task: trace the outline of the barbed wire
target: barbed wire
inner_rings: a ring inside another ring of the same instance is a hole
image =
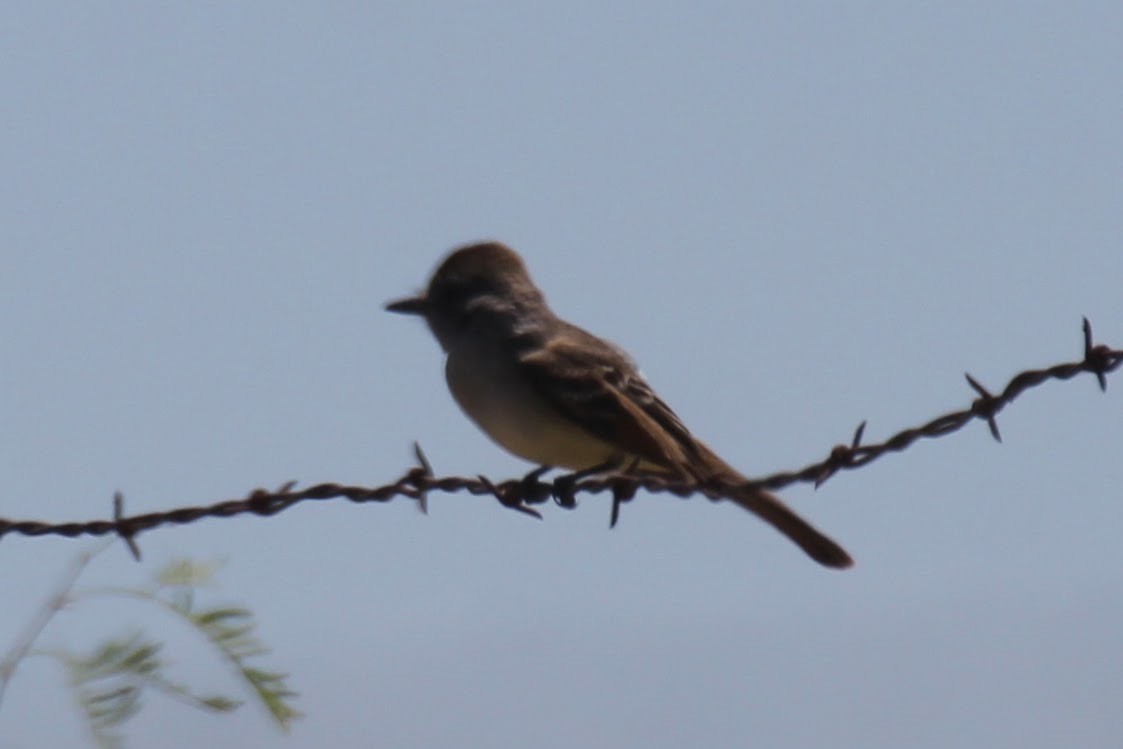
[[[417,501],[422,511],[427,511],[427,495],[435,491],[450,493],[465,491],[476,496],[491,496],[509,509],[540,518],[535,506],[551,501],[566,509],[577,507],[577,494],[612,492],[613,500],[610,526],[617,523],[621,506],[642,490],[685,497],[700,493],[714,501],[730,497],[735,490],[744,490],[745,484],[681,482],[653,476],[602,475],[595,472],[568,474],[546,482],[542,477],[550,468],[541,466],[521,478],[494,483],[486,477],[437,477],[419,445],[414,445],[417,464],[396,481],[376,488],[323,483],[297,490],[293,481],[273,490],[255,489],[246,497],[202,505],[129,516],[124,513],[124,497],[119,491],[113,497],[113,518],[81,522],[16,521],[0,518],[0,539],[9,534],[37,537],[49,535],[68,537],[118,535],[138,560],[141,554],[134,539],[141,533],[160,526],[189,524],[207,517],[230,517],[246,514],[273,516],[303,501],[344,499],[354,502],[387,502],[402,496]],[[798,470],[775,473],[749,482],[753,486],[776,490],[799,482],[813,483],[817,487],[840,470],[856,470],[891,452],[901,452],[921,438],[938,438],[959,430],[975,419],[986,421],[994,439],[1002,441],[996,418],[999,412],[1027,390],[1050,380],[1068,380],[1082,373],[1094,374],[1102,391],[1106,391],[1106,375],[1123,364],[1123,350],[1094,343],[1090,322],[1083,318],[1084,357],[1080,360],[1022,372],[1014,376],[1000,393],[992,394],[969,374],[965,377],[977,396],[968,408],[941,415],[918,427],[904,429],[878,444],[861,444],[866,422],[859,424],[849,444],[833,446],[826,458]]]

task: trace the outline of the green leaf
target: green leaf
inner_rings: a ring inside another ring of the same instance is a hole
[[[205,587],[214,585],[218,570],[224,565],[220,562],[200,562],[185,558],[171,562],[164,567],[156,574],[155,581],[159,587],[183,587],[194,588]]]

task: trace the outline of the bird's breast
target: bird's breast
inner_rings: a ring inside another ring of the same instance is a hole
[[[540,465],[549,465],[577,470],[603,464],[617,457],[618,451],[594,436],[566,417],[535,389],[534,384],[515,357],[502,351],[500,346],[479,346],[470,349],[458,348],[450,349],[446,365],[446,378],[453,397],[464,412],[494,441],[513,454]]]

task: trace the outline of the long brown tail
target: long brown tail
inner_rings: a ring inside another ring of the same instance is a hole
[[[853,560],[840,545],[819,531],[792,510],[777,497],[766,490],[741,486],[747,479],[718,456],[708,446],[696,441],[692,446],[703,469],[698,472],[698,464],[689,468],[702,474],[701,479],[717,479],[731,488],[728,500],[753,513],[788,537],[816,561],[827,567],[843,569],[853,566]]]
[[[853,560],[841,546],[815,528],[789,508],[777,497],[763,490],[757,489],[747,489],[743,492],[738,492],[730,501],[753,513],[788,537],[816,561],[827,567],[843,569],[853,566]]]

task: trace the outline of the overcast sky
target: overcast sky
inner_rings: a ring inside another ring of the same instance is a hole
[[[5,3],[0,12],[0,456],[3,518],[77,520],[108,516],[115,489],[134,513],[216,501],[292,480],[382,485],[407,470],[416,438],[440,473],[512,478],[529,468],[482,437],[446,394],[440,352],[420,322],[384,313],[384,301],[419,290],[442,254],[463,242],[496,237],[519,249],[558,313],[626,347],[680,417],[732,463],[756,476],[817,461],[866,418],[870,441],[971,403],[964,370],[996,390],[1020,369],[1080,358],[1080,316],[1089,316],[1101,341],[1123,346],[1123,6],[1117,3],[440,3]],[[81,585],[136,584],[176,557],[225,560],[221,586],[205,600],[249,605],[273,651],[263,665],[290,672],[306,717],[282,738],[256,707],[216,718],[155,698],[126,730],[133,747],[929,747],[1109,746],[1123,733],[1123,505],[1117,468],[1123,451],[1122,382],[1084,378],[1042,386],[1001,414],[1002,445],[980,424],[784,497],[849,549],[858,565],[845,573],[823,570],[765,525],[733,506],[640,495],[610,533],[606,499],[585,496],[576,512],[547,506],[540,522],[463,495],[433,495],[427,517],[413,504],[308,503],[275,518],[212,520],[142,535],[143,565],[115,546],[95,561]],[[141,627],[166,640],[176,679],[236,695],[241,687],[190,631],[133,602],[79,605],[54,619],[41,644],[80,647]],[[25,661],[0,706],[0,747],[82,746],[88,742],[58,666],[44,658]],[[0,539],[0,650],[8,647],[87,540]]]

